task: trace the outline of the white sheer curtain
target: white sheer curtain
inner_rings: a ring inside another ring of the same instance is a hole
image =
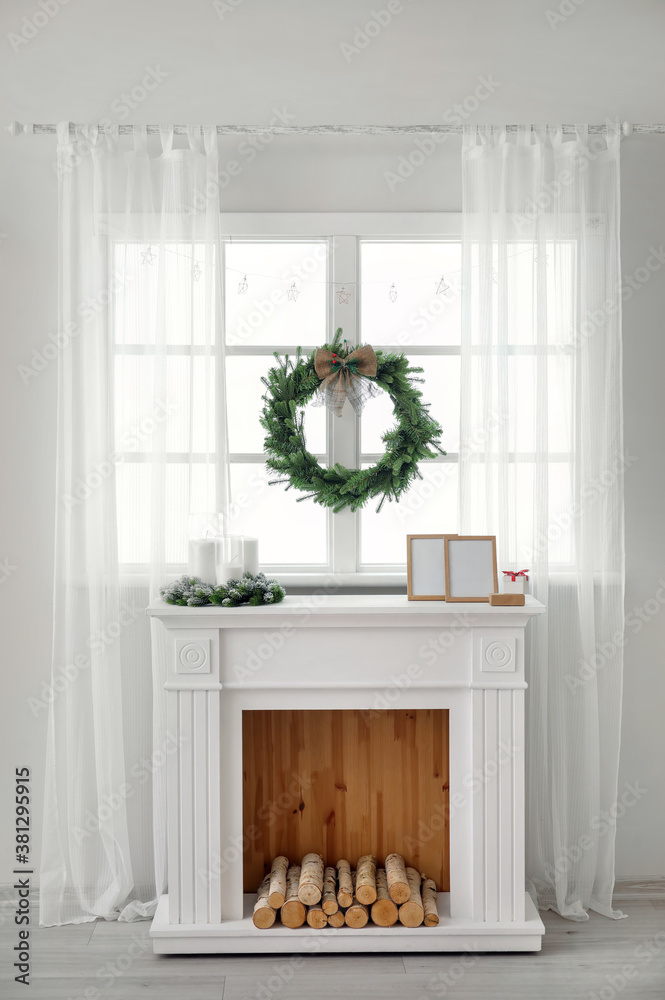
[[[604,134],[589,136],[583,126],[565,140],[560,129],[523,127],[516,133],[493,127],[466,128],[463,146],[463,309],[460,492],[461,533],[496,533],[501,569],[530,569],[531,592],[548,606],[548,615],[529,626],[527,745],[527,885],[541,907],[581,921],[590,908],[608,916],[622,915],[612,909],[615,827],[611,810],[616,800],[622,683],[623,583],[623,473],[631,458],[623,452],[622,431],[619,229],[619,128],[608,124]]]
[[[214,387],[223,375],[224,356],[219,329],[221,270],[217,135],[214,127],[191,129],[184,148],[174,148],[173,130],[166,127],[150,149],[145,127],[135,126],[132,141],[78,127],[71,135],[68,122],[58,128],[60,329],[57,480],[57,533],[54,648],[48,739],[43,848],[40,879],[42,924],[149,916],[165,883],[165,762],[173,745],[163,714],[164,661],[158,633],[152,647],[144,607],[172,568],[186,561],[188,513],[226,509],[226,434],[224,408]],[[154,840],[146,806],[151,798]]]

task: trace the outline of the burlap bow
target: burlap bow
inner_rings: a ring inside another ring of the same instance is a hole
[[[366,344],[343,357],[325,348],[319,348],[315,353],[314,364],[316,373],[322,381],[319,389],[318,404],[330,407],[337,416],[341,416],[345,399],[349,399],[357,415],[361,413],[366,400],[377,395],[380,388],[366,376],[377,376],[377,357],[372,347]]]

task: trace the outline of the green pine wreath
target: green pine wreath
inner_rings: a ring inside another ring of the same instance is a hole
[[[380,497],[377,512],[386,500],[397,501],[421,475],[417,463],[445,453],[438,443],[443,430],[428,412],[429,404],[422,403],[422,393],[413,385],[424,380],[414,377],[424,369],[411,366],[405,355],[377,351],[377,375],[370,380],[388,393],[393,403],[396,425],[382,436],[386,451],[376,464],[366,469],[349,469],[339,463],[329,468],[323,467],[307,449],[304,430],[304,407],[317,393],[321,383],[314,366],[314,351],[304,358],[300,347],[294,359],[274,353],[278,363],[262,380],[266,388],[261,423],[266,432],[265,447],[268,468],[281,475],[269,484],[284,484],[306,494],[297,500],[311,499],[336,513],[348,507],[353,511],[361,509],[369,499]],[[341,328],[336,331],[333,343],[324,346],[344,359],[350,351],[345,349]]]

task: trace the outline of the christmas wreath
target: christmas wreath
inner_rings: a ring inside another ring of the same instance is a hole
[[[421,475],[417,463],[445,453],[440,446],[441,427],[430,415],[421,393],[413,384],[424,381],[414,376],[422,372],[421,368],[411,366],[405,355],[375,351],[368,345],[349,351],[339,328],[333,342],[304,357],[299,348],[294,359],[276,354],[277,363],[263,380],[266,387],[261,423],[267,433],[265,444],[268,468],[281,476],[269,484],[285,484],[306,494],[298,500],[310,499],[337,512],[349,507],[353,512],[362,508],[370,498],[380,497],[377,512],[386,500],[398,500]],[[349,399],[358,414],[365,400],[380,390],[385,390],[393,402],[396,425],[382,436],[386,451],[376,464],[366,469],[350,469],[340,464],[325,469],[306,448],[303,407],[318,396],[318,403],[329,405],[339,416],[345,399]]]

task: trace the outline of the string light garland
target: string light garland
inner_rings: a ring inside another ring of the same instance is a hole
[[[351,288],[363,285],[389,285],[388,295],[391,302],[396,302],[398,295],[397,282],[384,279],[364,279],[344,282],[338,290],[337,295],[339,304],[348,304],[352,293]],[[434,277],[436,289],[435,294],[444,295],[452,289],[446,279],[462,273],[460,269],[436,275],[431,273],[398,278],[399,282],[421,281]],[[237,287],[238,295],[246,294],[248,290],[248,276],[271,279],[275,281],[286,281],[285,275],[268,274],[264,272],[247,272],[225,265],[224,271],[243,275]],[[195,260],[193,268],[196,281],[203,272],[200,262],[188,254],[177,251],[167,246],[157,248],[190,261]],[[533,259],[534,265],[542,261],[549,263],[549,254],[539,257],[531,246],[507,256],[508,261],[528,253],[534,254]],[[141,252],[144,263],[151,264],[158,257],[150,243],[146,250]],[[300,282],[306,284],[323,284],[327,286],[334,286],[340,283],[325,279],[299,278]],[[293,281],[287,290],[287,297],[290,301],[297,302],[300,291]],[[492,267],[492,279],[494,284],[498,284],[498,270]],[[206,262],[205,267],[215,266]]]

